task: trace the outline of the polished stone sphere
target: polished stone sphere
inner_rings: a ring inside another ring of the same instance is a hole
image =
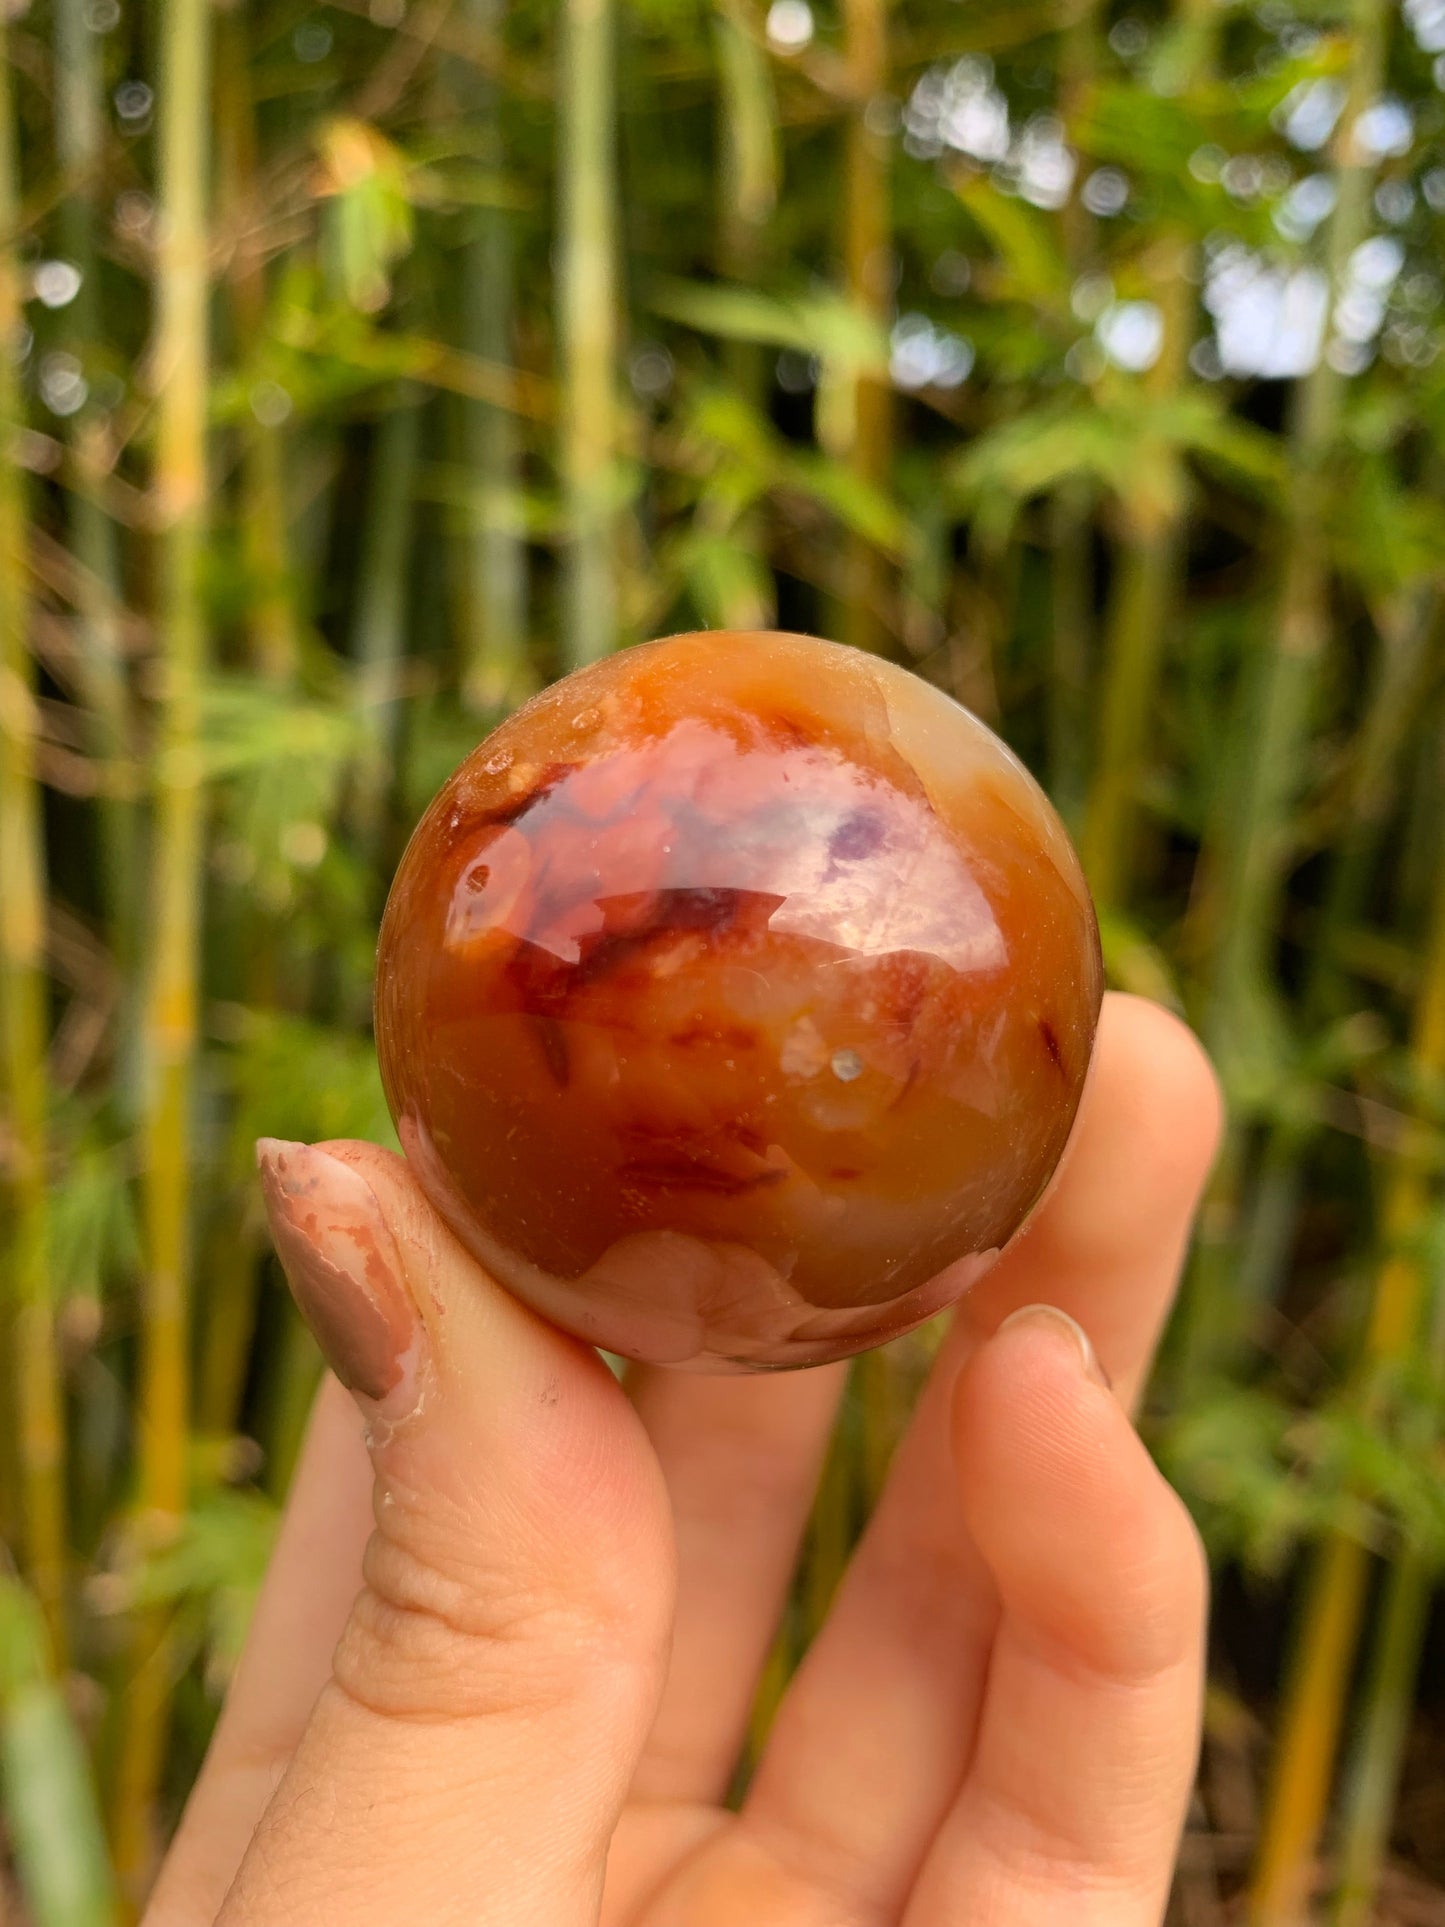
[[[375,1012],[382,1076],[403,1146],[427,1193],[450,1227],[499,1281],[560,1327],[629,1358],[713,1370],[816,1364],[884,1341],[945,1306],[995,1260],[1047,1187],[1069,1134],[1086,1077],[1103,984],[1096,921],[1075,853],[1047,798],[985,725],[921,679],[863,653],[793,634],[701,633],[638,646],[565,678],[504,722],[452,775],[417,828],[394,880],[381,931]]]

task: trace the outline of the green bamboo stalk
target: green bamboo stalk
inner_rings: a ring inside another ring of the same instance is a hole
[[[1212,855],[1218,871],[1217,909],[1220,933],[1206,1022],[1206,1035],[1227,1075],[1235,1055],[1232,1025],[1238,1013],[1256,1002],[1268,971],[1288,855],[1291,807],[1300,781],[1303,745],[1319,670],[1330,637],[1329,560],[1325,534],[1329,460],[1337,442],[1344,378],[1324,355],[1298,389],[1291,428],[1286,545],[1274,640],[1264,661],[1251,725],[1239,733],[1243,756],[1220,846]],[[1385,0],[1352,0],[1354,47],[1347,94],[1331,157],[1337,199],[1328,230],[1327,264],[1330,289],[1338,294],[1350,256],[1368,233],[1375,163],[1356,140],[1356,124],[1381,91],[1391,10]]]
[[[144,1255],[139,1412],[138,1504],[147,1537],[163,1542],[177,1530],[185,1507],[189,1403],[187,1337],[190,1284],[190,1117],[197,1028],[199,908],[203,884],[203,795],[200,771],[200,705],[208,642],[201,578],[206,506],[206,388],[208,359],[206,185],[210,119],[209,0],[171,0],[162,17],[158,127],[159,233],[153,378],[156,392],[155,505],[158,528],[158,699],[151,945],[143,1032],[146,1074],[142,1119]],[[165,1622],[146,1614],[137,1628],[135,1663],[124,1714],[111,1821],[116,1867],[133,1898],[145,1877],[151,1849],[152,1807],[168,1726],[169,1674],[156,1660],[165,1640]]]
[[[300,625],[293,589],[286,482],[287,438],[282,423],[253,414],[245,421],[238,473],[238,512],[246,592],[244,620],[248,665],[257,681],[282,689],[295,685],[300,659]],[[264,192],[258,164],[249,17],[242,9],[221,14],[216,151],[217,224],[229,230],[233,242],[226,285],[234,337],[244,364],[266,326],[267,286],[258,225]],[[193,1406],[196,1428],[209,1435],[229,1434],[237,1422],[254,1330],[260,1255],[251,1202],[250,1163],[221,1203],[204,1251],[205,1294]],[[245,922],[243,998],[252,1010],[273,1006],[282,992],[284,931],[278,919],[241,892],[227,891],[218,905],[218,916],[237,932]]]
[[[524,699],[534,684],[527,653],[527,554],[522,502],[521,441],[514,411],[473,398],[454,399],[467,477],[459,543],[462,584],[462,639],[461,694],[466,707],[482,717],[494,716]],[[478,360],[499,368],[514,361],[515,251],[514,216],[503,207],[478,208],[460,263],[461,347]],[[501,126],[503,95],[489,72],[458,62],[468,117],[481,133],[482,159],[497,172],[506,155]],[[466,13],[481,39],[491,40],[502,24],[503,0],[466,0]]]
[[[121,629],[122,590],[116,529],[99,496],[105,470],[104,428],[89,402],[68,423],[76,478],[68,505],[72,549],[77,563],[78,645],[93,752],[101,766],[100,823],[101,890],[118,976],[128,983],[136,967],[142,854],[135,789],[133,730]],[[85,0],[54,0],[54,127],[57,157],[68,191],[59,213],[60,246],[81,277],[68,313],[69,331],[83,365],[100,336],[99,261],[95,236],[107,113],[100,38],[87,23]]]
[[[1251,1898],[1250,1927],[1294,1927],[1303,1906],[1326,1807],[1370,1568],[1369,1553],[1359,1541],[1337,1531],[1328,1537],[1315,1564],[1280,1724],[1280,1737]],[[1431,1178],[1422,1148],[1408,1143],[1395,1158],[1382,1214],[1386,1258],[1375,1283],[1360,1369],[1365,1386],[1381,1365],[1400,1360],[1417,1341],[1428,1280],[1419,1245],[1433,1207]],[[1366,1866],[1378,1777],[1385,1769],[1393,1715],[1390,1705],[1410,1628],[1415,1579],[1397,1577],[1377,1662],[1380,1702],[1364,1759],[1365,1784],[1358,1805],[1355,1869]],[[1416,1003],[1411,1049],[1421,1102],[1445,1076],[1445,872],[1438,871]]]
[[[285,1499],[298,1460],[323,1367],[321,1357],[311,1333],[287,1299],[283,1311],[283,1324],[267,1399],[267,1410],[262,1432],[266,1450],[265,1485],[278,1504]]]
[[[844,48],[849,104],[845,138],[843,198],[844,273],[847,296],[886,332],[893,301],[890,145],[887,133],[877,126],[876,109],[888,87],[888,0],[843,0]],[[878,650],[885,645],[889,631],[890,570],[879,548],[856,531],[849,531],[845,555],[840,639],[863,649]],[[871,489],[887,489],[893,462],[893,400],[890,384],[870,374],[854,378],[847,460],[854,477]]]
[[[860,1409],[857,1397],[857,1366],[855,1361],[826,1457],[812,1511],[801,1581],[802,1638],[805,1648],[822,1628],[852,1551],[854,1535],[854,1501],[861,1469]]]
[[[1341,816],[1341,835],[1309,953],[1309,967],[1301,1003],[1303,1033],[1316,1034],[1337,1013],[1341,978],[1340,939],[1359,919],[1394,797],[1400,756],[1415,718],[1438,632],[1442,603],[1434,583],[1400,595],[1382,617],[1373,680]],[[1308,1116],[1288,1116],[1272,1128],[1264,1150],[1237,1266],[1235,1296],[1244,1308],[1275,1302],[1291,1248],[1303,1182],[1303,1159],[1316,1125]]]
[[[367,752],[355,774],[351,815],[360,845],[374,860],[378,855],[395,763],[400,713],[400,671],[407,632],[407,585],[414,540],[417,473],[420,455],[422,409],[417,391],[403,387],[381,419],[372,459],[359,580],[351,632],[351,650],[359,698],[364,706]]]
[[[1059,488],[1049,507],[1050,585],[1048,688],[1046,693],[1049,791],[1065,822],[1078,835],[1087,788],[1086,749],[1088,730],[1088,703],[1094,647],[1093,498],[1087,485],[1072,480]]]
[[[906,1422],[908,1396],[906,1361],[910,1341],[906,1338],[861,1355],[853,1368],[860,1410],[861,1444],[861,1480],[865,1504],[870,1511],[882,1492],[891,1462]]]
[[[1271,643],[1243,678],[1240,722],[1231,735],[1238,765],[1219,786],[1215,818],[1200,859],[1206,887],[1196,894],[1195,919],[1213,930],[1201,1028],[1229,1092],[1247,1063],[1269,980],[1290,846],[1292,810],[1301,776],[1313,697],[1330,635],[1330,566],[1325,534],[1330,462],[1338,437],[1343,379],[1325,355],[1297,389],[1290,430],[1287,521],[1280,593]],[[1386,0],[1353,0],[1354,49],[1346,98],[1330,157],[1337,199],[1326,242],[1330,290],[1339,293],[1350,256],[1368,232],[1374,165],[1355,140],[1357,122],[1381,91],[1390,10]],[[1204,1218],[1214,1231],[1204,1239],[1185,1297],[1184,1368],[1195,1380],[1216,1368],[1230,1340],[1236,1299],[1232,1276],[1243,1175],[1241,1122],[1237,1114],[1213,1179]]]
[[[1051,592],[1049,618],[1050,670],[1047,689],[1048,761],[1051,794],[1068,824],[1077,831],[1081,819],[1086,789],[1087,702],[1094,645],[1093,491],[1076,478],[1063,484],[1050,503]],[[1058,110],[1065,127],[1072,132],[1089,101],[1097,71],[1102,10],[1101,0],[1088,0],[1073,13],[1059,44]],[[1061,212],[1061,236],[1071,284],[1084,273],[1095,247],[1095,224],[1078,192],[1073,192]]]
[[[27,1566],[57,1651],[63,1650],[65,1534],[62,1398],[49,1261],[47,1031],[45,960],[45,855],[41,793],[35,767],[35,670],[29,647],[27,493],[16,453],[24,418],[15,351],[22,324],[20,269],[17,248],[20,201],[15,115],[4,20],[0,19],[0,806],[0,1020],[3,1024],[4,1074],[12,1157],[8,1261],[22,1530]]]
[[[251,414],[246,420],[239,469],[239,514],[247,596],[245,621],[249,660],[261,681],[283,687],[294,682],[300,658],[300,627],[292,585],[286,476],[288,457],[287,438],[283,423]],[[260,219],[266,191],[258,163],[249,17],[245,9],[233,9],[220,15],[221,53],[217,139],[217,209],[233,233],[227,288],[235,338],[244,361],[266,330],[267,286]]]
[[[1363,1543],[1338,1531],[1328,1537],[1316,1563],[1280,1724],[1277,1756],[1250,1905],[1250,1927],[1295,1927],[1302,1915],[1337,1752],[1350,1669],[1363,1611],[1370,1561]],[[1376,1282],[1360,1368],[1366,1380],[1382,1363],[1400,1359],[1416,1339],[1427,1280],[1418,1245],[1432,1207],[1431,1187],[1422,1155],[1405,1150],[1395,1160],[1383,1215],[1387,1255]],[[1416,1008],[1412,1053],[1421,1090],[1445,1077],[1445,869],[1441,869]],[[1396,1648],[1409,1634],[1412,1581],[1407,1580],[1384,1633],[1381,1727],[1371,1738],[1367,1772],[1378,1773],[1394,1715],[1388,1703],[1403,1656]],[[1367,1784],[1362,1830],[1374,1824],[1370,1805],[1379,1795]]]
[[[1106,625],[1097,758],[1082,829],[1081,852],[1093,891],[1106,907],[1123,907],[1130,895],[1138,809],[1149,749],[1150,727],[1165,650],[1181,588],[1188,483],[1178,450],[1163,442],[1141,452],[1147,486],[1123,505],[1124,531]],[[1164,320],[1161,352],[1145,382],[1160,410],[1167,409],[1186,385],[1197,307],[1192,278],[1195,248],[1186,234],[1172,229],[1161,236],[1152,254],[1154,294]],[[1177,29],[1190,64],[1171,78],[1178,92],[1196,88],[1212,69],[1220,12],[1211,0],[1179,0]]]
[[[562,658],[570,668],[610,653],[618,641],[618,585],[613,523],[618,412],[615,389],[618,318],[615,58],[615,0],[565,0],[562,9],[559,90],[559,350],[562,367],[560,466],[565,514]]]

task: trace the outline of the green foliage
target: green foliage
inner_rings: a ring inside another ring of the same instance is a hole
[[[114,1927],[120,1918],[85,1748],[56,1674],[43,1619],[35,1601],[17,1580],[0,1575],[0,1780],[16,1868],[34,1927]]]

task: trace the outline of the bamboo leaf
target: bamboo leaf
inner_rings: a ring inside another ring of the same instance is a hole
[[[728,339],[785,348],[826,361],[851,375],[885,375],[888,365],[887,339],[871,317],[838,295],[822,294],[781,298],[739,288],[675,282],[659,284],[648,302],[655,312],[699,332]]]

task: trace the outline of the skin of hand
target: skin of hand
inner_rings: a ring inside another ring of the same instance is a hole
[[[958,1311],[829,1616],[789,1688],[739,1811],[724,1804],[790,1578],[843,1383],[843,1366],[773,1377],[709,1379],[640,1368],[620,1385],[596,1355],[533,1316],[483,1274],[443,1228],[398,1157],[363,1143],[260,1147],[272,1231],[297,1299],[337,1374],[323,1386],[246,1650],[208,1757],[145,1917],[146,1927],[358,1927],[401,1920],[516,1927],[1159,1927],[1199,1744],[1207,1581],[1196,1532],[1130,1425],[1218,1136],[1220,1107],[1212,1072],[1190,1033],[1155,1005],[1109,996],[1082,1111],[1057,1182],[1029,1228]]]

